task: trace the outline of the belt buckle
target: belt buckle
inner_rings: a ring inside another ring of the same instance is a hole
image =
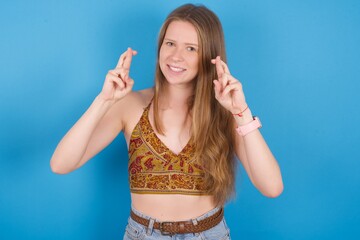
[[[164,231],[164,225],[167,226],[172,226],[173,224],[173,222],[161,222],[159,226],[159,229],[162,235],[173,235],[173,234],[172,232],[168,232]]]

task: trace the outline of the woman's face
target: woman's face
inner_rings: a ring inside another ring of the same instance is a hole
[[[183,21],[173,21],[168,25],[163,42],[160,48],[159,61],[160,68],[168,83],[179,85],[189,84],[197,75],[198,71],[199,53],[199,46],[197,33],[194,26],[191,23]]]

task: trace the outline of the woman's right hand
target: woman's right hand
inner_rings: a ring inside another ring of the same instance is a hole
[[[132,57],[136,55],[137,51],[128,48],[120,57],[117,65],[115,69],[110,70],[106,76],[102,90],[99,96],[104,100],[109,101],[113,101],[115,102],[121,99],[125,96],[131,91],[134,84],[134,80],[130,78],[129,74],[131,65]]]

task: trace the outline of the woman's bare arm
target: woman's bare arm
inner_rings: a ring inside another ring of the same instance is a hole
[[[51,169],[56,173],[63,174],[68,173],[80,167],[109,144],[119,133],[124,128],[122,111],[126,110],[126,97],[131,91],[134,81],[129,77],[129,73],[132,57],[137,53],[130,48],[121,55],[118,63],[115,69],[109,71],[106,76],[103,88],[101,92],[95,99],[86,112],[82,116],[66,134],[59,143],[54,152],[50,162]]]

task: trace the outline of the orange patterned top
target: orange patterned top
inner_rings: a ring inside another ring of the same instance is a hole
[[[175,154],[165,146],[155,133],[149,121],[148,115],[150,107],[150,103],[145,109],[139,121],[135,127],[130,138],[129,149],[129,162],[128,166],[129,174],[130,190],[132,193],[173,194],[202,195],[207,193],[204,185],[204,173],[202,168],[193,161],[194,151],[194,145],[189,142],[179,154]]]

